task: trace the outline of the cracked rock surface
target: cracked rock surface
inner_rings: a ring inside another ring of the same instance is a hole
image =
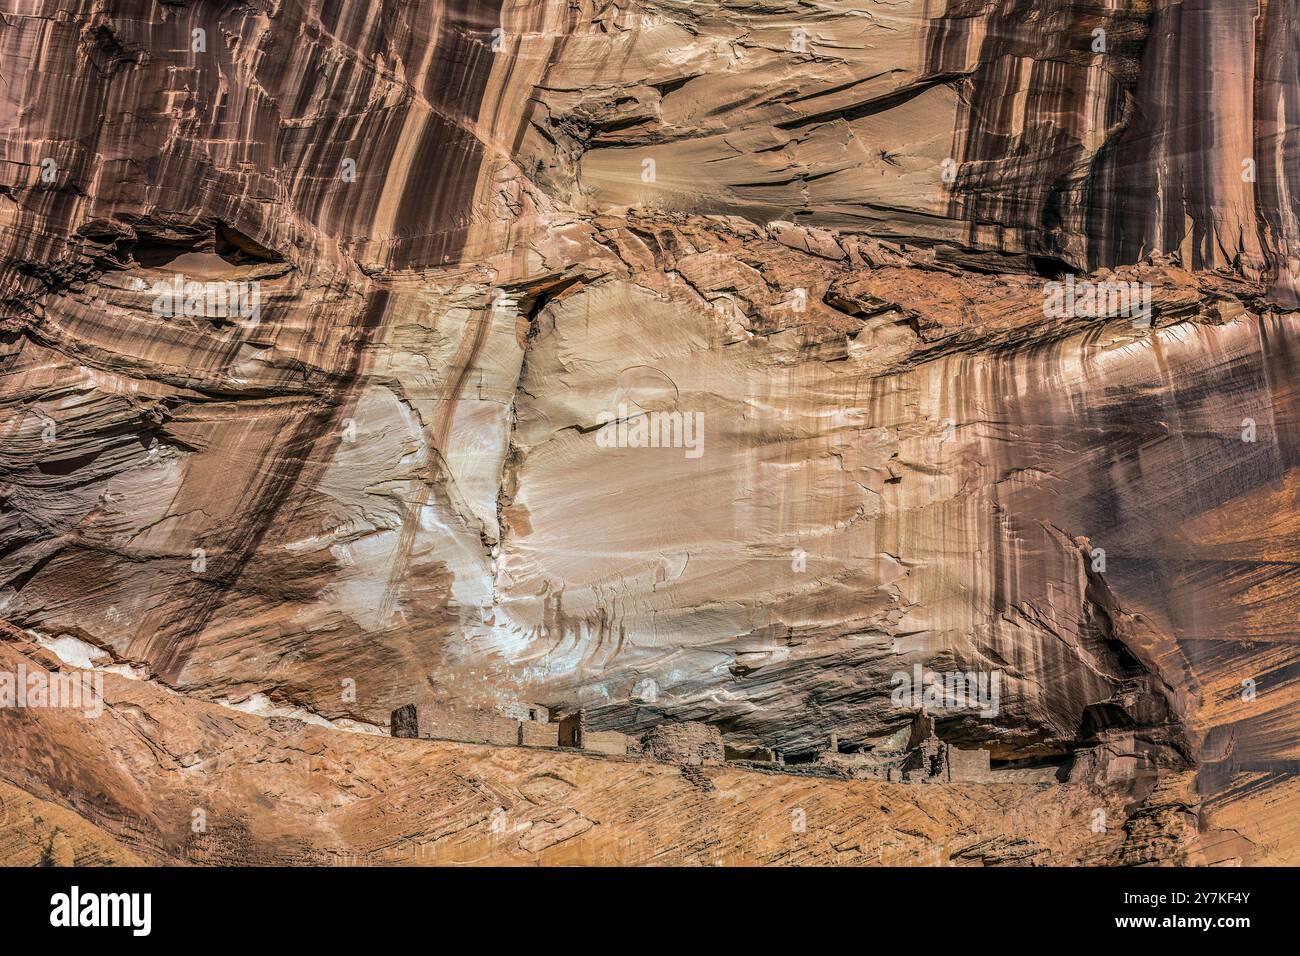
[[[8,665],[99,669],[110,705],[99,719],[0,707],[0,861],[55,853],[95,862],[318,862],[414,847],[431,862],[881,863],[881,813],[908,815],[901,854],[971,863],[1294,863],[1300,850],[1297,545],[1300,227],[1295,4],[1145,0],[1114,11],[1073,0],[818,2],[531,0],[222,4],[35,0],[0,16],[0,616]],[[998,713],[936,713],[942,738],[1036,782],[918,788],[726,767],[703,770],[711,789],[667,766],[560,753],[384,739],[392,709],[409,702],[500,711],[526,701],[631,734],[671,720],[717,724],[729,744],[810,762],[828,743],[875,748],[909,726],[917,709],[894,700],[895,674],[998,673]],[[1086,309],[1050,313],[1047,285],[1066,280],[1146,289],[1148,321]],[[1154,777],[1126,798],[1066,778],[1078,750],[1147,758]],[[661,420],[681,426],[667,448],[610,439]],[[209,807],[211,836],[192,836],[192,807]],[[1089,829],[1096,808],[1111,810],[1106,833]],[[1004,833],[1010,806],[1031,816]]]

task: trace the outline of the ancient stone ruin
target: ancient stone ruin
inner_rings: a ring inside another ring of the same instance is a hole
[[[586,708],[578,708],[554,721],[538,719],[550,712],[533,704],[502,709],[529,715],[525,720],[499,713],[425,704],[406,704],[392,711],[390,732],[393,737],[517,746],[571,749],[598,756],[639,759],[696,768],[731,764],[786,769],[783,754],[771,748],[728,747],[718,726],[696,721],[667,722],[653,726],[638,735],[590,728]],[[832,735],[829,748],[811,765],[802,763],[800,772],[825,773],[853,778],[912,784],[959,783],[986,783],[994,781],[988,749],[961,749],[938,738],[934,719],[924,712],[880,748],[864,747],[842,752],[838,735]],[[1079,766],[1095,769],[1100,758],[1089,748]],[[1111,762],[1109,767],[1128,766]]]
[[[643,751],[648,758],[667,763],[675,763],[688,766],[706,766],[722,764],[725,759],[722,735],[716,726],[698,722],[684,722],[657,725],[646,732],[641,739]]]
[[[536,719],[518,719],[501,713],[468,708],[409,703],[395,709],[390,718],[390,732],[393,737],[428,739],[515,746],[556,747],[559,725]],[[533,707],[528,712],[540,716],[547,713],[544,708]]]

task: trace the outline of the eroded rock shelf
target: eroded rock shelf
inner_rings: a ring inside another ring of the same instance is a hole
[[[314,863],[392,855],[416,863],[1296,863],[1300,849],[1297,591],[1300,321],[1300,81],[1295,2],[1143,0],[1114,10],[1072,0],[847,3],[530,0],[226,4],[33,0],[0,16],[0,671],[98,675],[104,712],[6,703],[0,719],[0,861]]]

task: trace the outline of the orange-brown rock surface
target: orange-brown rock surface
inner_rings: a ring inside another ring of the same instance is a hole
[[[318,863],[410,851],[418,862],[870,863],[891,833],[907,860],[1038,864],[1295,862],[1300,851],[1297,707],[1297,283],[1300,279],[1294,2],[1151,0],[1112,10],[1072,0],[904,0],[900,3],[546,0],[278,3],[38,0],[0,5],[0,599],[5,664],[102,676],[104,713],[0,706],[0,860]],[[408,702],[498,713],[584,710],[593,730],[636,735],[662,722],[709,722],[738,753],[780,752],[786,769],[735,765],[684,771],[649,760],[387,738],[390,712]],[[895,694],[898,676],[921,672],[997,674],[995,706],[934,713],[945,743],[990,752],[995,783],[915,786],[827,771],[823,751],[885,753],[920,708]],[[1100,283],[1125,295],[1085,308],[1074,292]],[[628,437],[649,422],[669,448]]]
[[[0,864],[30,863],[42,848],[10,836],[17,823],[66,852],[65,864],[148,862],[193,864],[430,865],[444,864],[875,865],[1107,864],[1143,850],[1149,829],[1168,837],[1168,824],[1129,833],[1122,793],[1098,794],[1084,787],[1015,783],[951,786],[908,786],[716,767],[688,772],[677,765],[541,750],[376,737],[322,729],[292,718],[265,719],[182,698],[155,685],[109,675],[105,690],[106,714],[96,722],[46,709],[0,724],[0,744],[27,759],[9,772],[18,788],[0,784],[6,818],[0,821]],[[1159,859],[1207,862],[1235,849],[1201,839],[1193,826],[1175,845],[1162,847]],[[1181,802],[1161,799],[1143,812],[1186,814]],[[5,665],[16,665],[18,644],[0,647]],[[69,804],[73,812],[51,807],[47,801]]]

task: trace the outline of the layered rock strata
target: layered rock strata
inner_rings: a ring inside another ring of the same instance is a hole
[[[684,720],[714,724],[733,746],[812,760],[829,738],[880,747],[918,713],[899,674],[998,674],[998,701],[936,714],[945,742],[990,751],[996,770],[1133,760],[1160,772],[1141,789],[1147,801],[1197,780],[1192,815],[1237,847],[1225,859],[1288,861],[1294,852],[1297,484],[1295,133],[1292,4],[1155,0],[1111,10],[1069,0],[771,4],[653,0],[634,6],[584,0],[239,5],[36,1],[0,17],[0,546],[0,616],[63,663],[128,675],[177,715],[245,711],[204,747],[266,746],[267,721],[294,718],[377,735],[407,701],[493,714],[525,702],[587,714],[593,730],[634,733]],[[5,735],[4,780],[104,825],[89,803],[101,762],[74,779],[36,771],[14,730]],[[122,783],[120,804],[149,818],[156,782],[180,771],[158,764]],[[1141,316],[1078,305],[1088,282],[1133,288]],[[178,858],[177,841],[111,826],[112,839],[153,861]],[[80,747],[97,729],[41,718],[47,747]],[[1179,858],[1188,843],[1151,839],[1144,858]],[[318,860],[318,834],[294,837],[302,860]],[[347,740],[339,748],[415,746]],[[1084,859],[1057,846],[1052,863]]]

